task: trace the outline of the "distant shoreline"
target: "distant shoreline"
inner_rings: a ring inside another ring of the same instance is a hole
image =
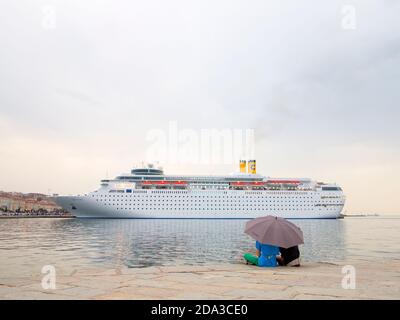
[[[376,217],[381,215],[378,214],[343,214],[340,216],[345,217]]]
[[[75,216],[61,215],[7,215],[9,216],[5,215],[4,216],[0,216],[0,219],[18,219],[35,218],[75,218]]]

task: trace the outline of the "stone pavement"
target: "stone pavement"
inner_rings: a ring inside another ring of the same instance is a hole
[[[57,271],[56,284],[56,289],[43,289],[41,283],[43,275],[39,274],[31,277],[9,278],[4,275],[0,275],[0,299],[400,299],[400,260],[388,260],[378,265],[377,261],[371,262],[363,261],[328,263],[306,263],[299,268],[280,267],[271,269],[239,264],[233,264],[206,266],[187,266],[105,269],[77,269],[67,274]],[[342,280],[346,275],[341,272],[344,265],[353,265],[356,269],[356,289],[342,289]]]

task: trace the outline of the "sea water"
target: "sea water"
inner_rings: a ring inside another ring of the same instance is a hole
[[[23,219],[0,219],[0,278],[13,274],[37,274],[44,265],[53,265],[64,270],[73,270],[79,268],[106,268],[181,265],[201,265],[225,263],[243,263],[242,253],[255,251],[254,241],[243,232],[247,220],[236,220],[120,219],[65,219],[37,218]],[[314,262],[328,261],[365,260],[378,261],[382,259],[400,259],[400,216],[380,216],[378,217],[361,217],[332,220],[291,220],[303,230],[305,243],[300,248],[303,261]]]

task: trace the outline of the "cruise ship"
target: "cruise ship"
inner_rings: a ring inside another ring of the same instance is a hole
[[[118,176],[114,179],[101,180],[100,189],[81,196],[58,196],[54,198],[57,203],[76,217],[83,218],[107,218],[204,219],[250,219],[262,216],[271,215],[291,219],[334,219],[339,217],[345,202],[345,197],[340,186],[319,182],[304,178],[272,178],[257,174],[255,160],[246,161],[241,159],[239,172],[221,176],[201,176],[165,175],[162,169],[150,164],[142,167],[132,169],[131,173]]]

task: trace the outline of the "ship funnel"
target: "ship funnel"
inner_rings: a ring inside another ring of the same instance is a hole
[[[240,173],[246,173],[246,160],[240,160]]]
[[[248,163],[248,173],[251,174],[256,174],[256,160],[249,160]]]

